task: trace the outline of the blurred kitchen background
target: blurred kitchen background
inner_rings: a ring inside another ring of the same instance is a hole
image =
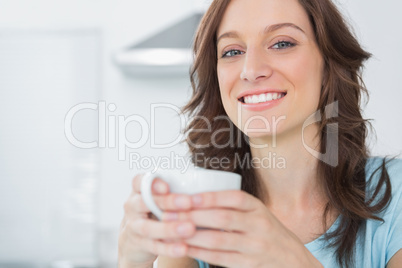
[[[177,143],[182,122],[174,107],[181,107],[191,95],[188,72],[191,56],[187,49],[200,14],[208,7],[210,0],[69,0],[0,0],[0,260],[0,268],[33,267],[69,268],[76,267],[116,267],[118,229],[123,213],[123,204],[131,190],[131,179],[136,174],[153,168],[151,159],[186,156],[186,146]],[[371,141],[372,153],[382,155],[394,155],[402,152],[402,105],[402,87],[399,79],[402,73],[402,37],[396,29],[402,22],[400,1],[337,0],[338,4],[350,20],[365,48],[375,55],[368,63],[363,77],[372,96],[365,110],[366,118],[372,118],[378,139]],[[119,147],[119,142],[126,139],[132,148]],[[159,106],[151,111],[151,104]],[[174,145],[168,146],[155,146],[169,143]],[[146,159],[139,165],[138,158]]]

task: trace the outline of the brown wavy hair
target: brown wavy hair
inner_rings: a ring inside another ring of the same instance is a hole
[[[324,59],[324,79],[319,102],[319,110],[323,115],[327,106],[336,102],[338,116],[333,118],[324,118],[319,122],[321,143],[320,150],[323,155],[328,149],[331,157],[336,157],[338,162],[335,167],[319,161],[317,171],[318,177],[322,179],[328,200],[323,216],[323,224],[327,230],[326,221],[329,211],[335,209],[340,215],[340,222],[337,229],[325,235],[326,240],[330,241],[329,247],[335,247],[338,264],[343,267],[353,267],[355,241],[361,228],[367,219],[382,220],[375,214],[386,208],[391,198],[391,186],[389,177],[385,167],[386,161],[376,170],[381,172],[378,184],[371,197],[366,199],[366,179],[365,168],[368,156],[366,140],[370,123],[362,117],[361,103],[363,94],[369,96],[361,77],[363,64],[371,55],[362,48],[350,30],[348,25],[334,4],[329,0],[299,0],[309,17],[318,46]],[[192,119],[185,130],[187,142],[195,165],[217,170],[216,164],[212,163],[213,159],[229,159],[229,163],[221,169],[238,173],[243,177],[242,189],[263,200],[265,194],[261,183],[256,176],[254,169],[239,165],[239,159],[251,160],[251,153],[247,138],[228,118],[222,104],[217,75],[217,64],[216,35],[222,17],[231,0],[214,0],[200,23],[194,42],[194,63],[190,71],[190,75],[193,92],[192,98],[182,111],[188,114]],[[326,148],[327,137],[335,123],[338,128],[338,148]],[[379,196],[381,187],[385,187],[383,195]],[[379,197],[380,201],[373,205],[373,200]],[[206,132],[213,133],[209,136]]]

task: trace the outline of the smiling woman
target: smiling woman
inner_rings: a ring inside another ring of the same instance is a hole
[[[323,58],[315,41],[315,36],[306,13],[300,5],[290,5],[286,2],[270,1],[262,1],[250,4],[243,1],[233,1],[227,8],[217,31],[217,73],[222,102],[227,114],[239,129],[244,130],[244,124],[249,123],[248,127],[254,129],[262,129],[266,123],[271,126],[275,123],[271,121],[282,116],[287,118],[276,124],[275,132],[277,136],[287,129],[291,130],[317,110],[323,78]],[[250,139],[266,135],[272,135],[273,127],[270,132],[245,133]],[[262,120],[253,120],[253,116],[259,116],[266,118],[267,122],[262,122]],[[238,118],[238,105],[241,105],[241,118]],[[239,101],[239,96],[244,98],[245,103]],[[269,100],[271,94],[273,99]]]
[[[168,185],[161,181],[155,182],[155,190],[167,210],[161,223],[135,213],[139,207],[146,212],[138,192],[141,176],[135,177],[133,194],[126,204],[126,216],[121,233],[121,263],[131,263],[133,267],[150,267],[150,263],[159,255],[159,267],[383,267],[395,267],[402,256],[402,161],[369,157],[366,141],[368,122],[362,117],[360,103],[362,94],[367,93],[361,78],[361,67],[370,54],[362,49],[331,0],[214,0],[201,23],[194,44],[195,60],[191,74],[193,97],[184,109],[193,119],[187,127],[187,140],[195,165],[212,169],[221,169],[242,174],[242,191],[226,191],[179,197],[169,194]],[[284,166],[265,167],[262,160],[269,155],[286,160]],[[226,159],[225,166],[212,163],[212,159]],[[128,227],[132,221],[142,228],[135,230]],[[245,159],[250,165],[237,165],[239,159]],[[235,143],[225,143],[234,136]],[[230,118],[216,122],[215,118]],[[127,237],[134,237],[129,243]]]

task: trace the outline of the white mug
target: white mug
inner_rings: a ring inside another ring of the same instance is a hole
[[[141,194],[145,204],[158,219],[161,219],[162,213],[161,209],[156,204],[152,195],[152,184],[155,178],[159,178],[168,183],[171,193],[187,194],[191,195],[204,192],[211,192],[227,190],[241,190],[241,176],[235,173],[217,170],[213,170],[196,167],[187,170],[183,173],[179,170],[159,170],[154,173],[148,172],[143,176],[141,184]]]

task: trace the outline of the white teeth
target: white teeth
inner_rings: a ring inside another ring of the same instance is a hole
[[[266,99],[267,101],[271,101],[273,98],[272,93],[267,93],[266,95]]]
[[[279,99],[285,96],[285,94],[283,93],[265,93],[267,94],[251,95],[244,97],[244,101],[246,104],[251,103],[260,103],[269,101]]]
[[[262,94],[260,95],[259,96],[259,102],[266,102],[266,94]]]
[[[257,95],[253,95],[251,99],[252,103],[258,103],[259,101],[259,99]]]

